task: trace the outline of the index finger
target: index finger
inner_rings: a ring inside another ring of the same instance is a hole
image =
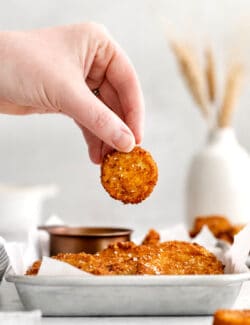
[[[106,72],[106,77],[115,89],[117,92],[124,114],[126,123],[133,133],[135,137],[137,145],[141,142],[143,137],[144,119],[144,102],[142,93],[138,78],[134,69],[128,58],[119,46],[116,46],[114,54]]]

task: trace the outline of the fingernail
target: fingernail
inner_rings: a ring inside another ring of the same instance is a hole
[[[112,141],[116,149],[123,151],[128,152],[132,150],[135,144],[135,142],[134,138],[131,134],[126,131],[122,130],[119,134],[115,135],[115,136]]]

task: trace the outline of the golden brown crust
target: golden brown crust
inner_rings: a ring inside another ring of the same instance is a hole
[[[178,241],[162,242],[152,243],[145,245],[137,245],[132,242],[119,242],[111,245],[102,251],[93,255],[84,253],[74,254],[59,254],[53,258],[70,264],[84,271],[97,275],[171,275],[204,274],[222,274],[224,267],[220,261],[211,253],[204,248],[196,244]],[[26,275],[35,275],[39,272],[40,261],[36,261],[27,272]]]
[[[123,153],[115,151],[106,155],[101,166],[101,182],[103,186],[112,198],[119,200],[126,204],[129,203],[136,204],[147,198],[151,193],[157,182],[158,176],[158,171],[157,166],[149,152],[139,147],[135,147],[130,153]]]
[[[204,248],[196,244],[178,241],[172,241],[149,246],[138,246],[137,256],[138,258],[137,274],[158,275],[184,275],[207,274],[222,274],[224,268],[221,262],[211,253]]]
[[[197,235],[201,230],[204,225],[207,225],[208,227],[213,233],[216,237],[219,233],[227,231],[231,226],[230,222],[223,216],[218,216],[212,215],[214,216],[200,216],[195,219],[194,227],[193,230],[190,231],[190,235],[193,237]]]
[[[41,264],[41,260],[37,260],[39,261],[35,261],[28,269],[25,274],[26,275],[36,275],[38,272],[40,268]]]
[[[250,310],[217,310],[214,315],[214,318],[213,325],[250,325]]]
[[[231,230],[231,236],[233,237],[241,231],[241,230],[246,226],[242,224],[238,224],[236,225],[232,225]]]
[[[230,243],[233,243],[234,237],[244,226],[245,225],[232,225],[226,217],[213,215],[214,216],[201,216],[196,218],[194,224],[193,228],[190,232],[190,237],[194,237],[201,231],[202,227],[206,225],[214,235],[216,238],[224,240]]]
[[[142,245],[151,245],[156,244],[160,242],[160,237],[159,233],[155,230],[154,229],[150,229],[145,237],[142,242]]]

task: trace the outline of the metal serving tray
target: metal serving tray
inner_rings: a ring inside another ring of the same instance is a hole
[[[15,284],[20,298],[25,308],[29,310],[34,309],[40,309],[44,316],[82,316],[155,315],[209,315],[219,308],[230,308],[234,303],[238,295],[243,282],[250,279],[250,273],[245,273],[241,274],[221,275],[152,276],[93,276],[89,277],[45,276],[19,276],[8,274],[6,280]]]

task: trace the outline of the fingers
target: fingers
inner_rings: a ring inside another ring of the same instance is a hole
[[[83,127],[82,126],[82,131],[86,141],[88,145],[88,148],[89,156],[92,162],[96,164],[100,164],[102,160],[101,154],[102,150],[103,143],[99,138],[94,135],[87,129]]]
[[[104,46],[99,46],[98,50],[96,53],[90,68],[86,76],[86,82],[88,85],[90,89],[99,88],[105,78],[106,70],[112,58],[114,51],[112,42],[108,41],[109,42],[106,41],[107,44],[103,45]]]
[[[92,162],[96,164],[100,164],[102,160],[102,156],[101,156],[103,144],[103,142],[97,137],[79,123],[76,121],[75,121],[81,130],[84,137],[88,146],[88,150],[89,156]]]
[[[125,120],[125,116],[120,103],[119,97],[116,91],[111,84],[106,78],[101,85],[99,89],[99,93],[100,93],[98,97],[101,101],[118,115],[123,121]]]
[[[107,79],[105,79],[100,88],[100,93],[99,97],[103,102],[105,104],[111,109],[123,120],[124,120],[124,113],[122,110],[118,95],[116,91]],[[105,155],[113,150],[113,148],[105,143],[103,143],[101,153],[101,162],[102,160]]]
[[[77,87],[72,85],[71,94],[65,94],[63,102],[64,110],[82,126],[88,129],[93,134],[110,146],[120,151],[127,152],[131,151],[135,144],[135,139],[133,134],[126,124],[91,92],[86,86],[80,84]]]
[[[81,126],[77,121],[76,123],[80,128],[82,132],[88,146],[88,148],[89,156],[92,162],[96,164],[100,164],[102,162],[105,155],[113,150],[114,149],[102,141],[93,134],[87,129],[86,128]]]
[[[102,162],[105,155],[113,151],[113,148],[108,145],[107,144],[103,142],[101,152],[101,162]]]
[[[124,112],[125,118],[126,123],[135,135],[136,143],[139,144],[142,140],[143,136],[144,120],[144,105],[143,98],[140,86],[134,69],[126,56],[118,46],[117,50],[110,63],[106,72],[106,77],[112,85],[118,94],[121,105]]]
[[[102,162],[104,156],[113,150],[113,148],[105,143],[99,139],[97,137],[84,127],[82,126],[76,121],[76,122],[81,129],[88,146],[89,155],[92,162],[98,164]],[[122,119],[124,118],[118,96],[116,92],[108,81],[109,80],[105,80],[102,84],[100,88],[100,95],[97,97],[105,104],[110,108]]]

